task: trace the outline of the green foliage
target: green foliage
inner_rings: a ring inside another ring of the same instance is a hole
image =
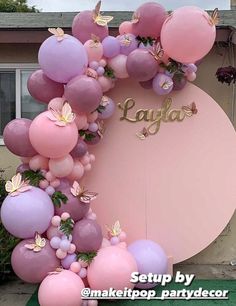
[[[52,201],[55,206],[60,208],[63,202],[63,204],[66,204],[68,200],[67,196],[60,191],[56,191],[56,193],[55,191],[51,197]]]
[[[108,78],[115,79],[115,76],[114,71],[111,67],[107,66],[105,66],[104,70],[105,68],[105,71],[104,76]]]
[[[5,12],[9,13],[16,12],[38,12],[40,11],[36,9],[35,6],[30,6],[27,4],[27,0],[0,0],[0,12]]]
[[[84,140],[88,141],[91,141],[95,136],[95,135],[88,131],[83,130],[79,130],[79,134],[81,138],[82,137]]]
[[[4,178],[3,177],[4,170],[0,169],[0,206],[1,208],[1,204],[7,195],[7,193],[5,189],[5,186],[6,182]]]
[[[77,253],[77,260],[79,260],[79,259],[89,264],[91,264],[91,263],[96,256],[97,256],[97,252],[86,252],[88,253],[84,252],[86,253]]]
[[[38,187],[40,182],[40,181],[45,179],[43,175],[41,174],[40,170],[35,171],[31,170],[27,170],[22,173],[22,177],[25,181],[29,181],[29,184],[33,186]]]
[[[70,218],[68,218],[68,219],[64,221],[62,219],[61,222],[60,229],[64,234],[65,235],[68,237],[70,236],[73,230],[74,225],[74,221]]]
[[[100,104],[96,110],[97,112],[101,114],[105,109],[105,106],[101,105]]]

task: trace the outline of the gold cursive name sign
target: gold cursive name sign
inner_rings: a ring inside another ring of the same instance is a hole
[[[194,102],[189,106],[182,106],[181,109],[171,109],[172,99],[170,98],[165,99],[161,108],[159,109],[140,109],[136,111],[133,117],[130,116],[129,111],[135,107],[135,100],[131,98],[127,98],[123,103],[119,103],[118,106],[123,112],[122,116],[120,118],[121,121],[125,120],[133,123],[143,121],[148,122],[149,124],[136,134],[140,139],[144,139],[150,135],[154,135],[158,132],[160,128],[161,122],[175,122],[173,121],[182,122],[186,117],[190,117],[197,113],[197,109]]]

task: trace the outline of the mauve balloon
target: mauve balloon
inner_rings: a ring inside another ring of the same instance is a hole
[[[99,143],[101,139],[101,138],[98,134],[97,132],[91,132],[89,133],[93,135],[93,137],[89,140],[85,140],[86,144],[91,145],[95,145]]]
[[[17,167],[16,172],[17,173],[21,173],[25,172],[25,171],[30,169],[29,165],[27,164],[21,164]]]
[[[27,84],[28,89],[31,96],[35,98],[37,100],[43,102],[48,103],[54,98],[58,97],[62,97],[62,96],[64,92],[64,88],[63,84],[55,82],[50,79],[44,74],[42,70],[37,70],[32,73],[28,79]]]
[[[10,151],[14,154],[23,157],[31,157],[35,155],[37,155],[37,153],[34,148],[33,148],[29,139],[29,129],[32,122],[31,120],[22,118],[23,119],[15,119],[9,122],[4,129],[3,134],[4,143],[9,150]]]
[[[82,139],[78,139],[78,141],[76,145],[72,151],[71,150],[70,155],[74,158],[78,158],[82,157],[86,154],[88,150],[88,146],[87,145]]]
[[[102,94],[102,89],[98,81],[91,77],[88,77],[84,75],[73,78],[65,87],[64,95],[70,104],[73,110],[78,113],[90,113],[94,111],[99,105],[101,101],[103,93]]]
[[[11,258],[11,264],[14,271],[19,278],[26,282],[31,283],[39,283],[47,276],[49,272],[55,271],[60,265],[60,260],[56,256],[55,250],[52,249],[48,240],[46,240],[46,244],[44,248],[42,248],[40,252],[35,252],[26,248],[25,245],[28,244],[34,244],[35,242],[33,238],[28,240],[24,240],[19,243],[14,249]]]
[[[87,11],[83,11],[76,15],[73,21],[72,27],[72,31],[73,35],[83,43],[84,43],[88,40],[91,39],[91,34],[93,34],[99,37],[101,42],[107,35],[108,37],[108,26],[100,26],[95,23],[93,19],[93,12],[91,11],[85,10]]]
[[[153,79],[150,80],[142,82],[140,82],[140,86],[141,86],[145,89],[152,89],[152,85]]]
[[[71,254],[68,254],[65,258],[61,260],[61,264],[64,269],[69,269],[71,264],[72,264],[72,263],[77,261],[77,257],[75,253]]]
[[[71,188],[70,186],[63,189],[60,189],[60,191],[64,194],[65,194],[68,199],[67,203],[66,204],[62,203],[61,206],[62,207],[56,207],[55,209],[55,213],[60,216],[63,212],[67,212],[69,213],[71,217],[75,222],[82,219],[87,213],[89,211],[90,205],[82,202],[78,199],[78,197],[73,196],[70,189]]]
[[[181,77],[174,75],[173,80],[174,85],[173,86],[173,90],[182,90],[185,86],[187,84],[187,80],[185,76]]]
[[[72,241],[76,246],[77,251],[82,252],[89,252],[96,251],[100,248],[103,239],[102,232],[100,225],[95,221],[86,219],[85,219],[76,223],[73,230],[72,237],[73,237]]]
[[[148,50],[142,49],[136,49],[129,54],[127,58],[127,69],[129,76],[139,81],[140,82],[147,81],[151,79],[157,74],[158,68],[158,64],[154,57],[152,56]]]
[[[56,189],[56,191],[59,191],[70,186],[71,184],[69,180],[65,178],[61,178],[60,180],[60,184]]]

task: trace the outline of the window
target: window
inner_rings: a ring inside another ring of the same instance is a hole
[[[27,118],[32,119],[38,114],[46,109],[46,105],[38,102],[31,97],[28,91],[27,86],[27,82],[28,78],[32,72],[38,68],[38,65],[34,64],[0,64],[0,144],[4,144],[2,137],[3,131],[6,124],[15,118]]]

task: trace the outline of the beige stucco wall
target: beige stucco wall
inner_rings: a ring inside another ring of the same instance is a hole
[[[215,77],[215,73],[218,67],[222,66],[222,60],[223,58],[222,53],[224,50],[215,47],[209,55],[204,60],[204,61],[199,68],[197,81],[195,83],[213,97],[221,106],[231,119],[232,117],[232,100],[233,86],[222,85]],[[199,254],[188,260],[187,263],[198,263],[205,264],[209,263],[213,264],[218,263],[227,263],[236,257],[236,214],[222,234],[209,247]],[[18,45],[15,44],[9,45],[0,44],[0,59],[1,63],[19,62],[32,63],[37,61],[37,52],[39,45],[35,44],[31,45],[24,44]],[[5,147],[1,146],[0,149],[0,167],[5,168],[6,170],[6,174],[9,178],[14,172],[16,167],[19,163],[20,160],[7,151]],[[228,54],[225,59],[224,65],[228,65],[229,61]]]

